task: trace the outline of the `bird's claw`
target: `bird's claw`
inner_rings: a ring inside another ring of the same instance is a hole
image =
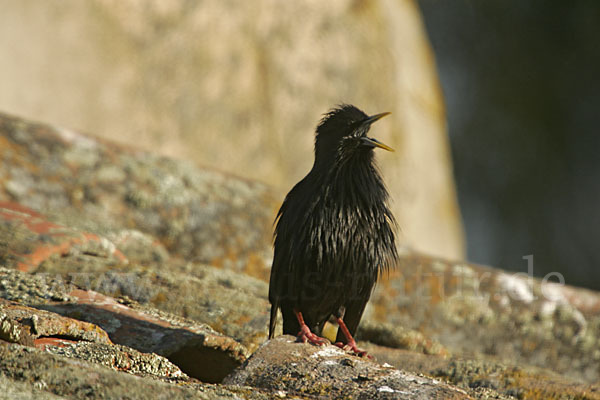
[[[330,344],[329,340],[321,337],[312,332],[308,326],[305,322],[301,312],[295,309],[294,308],[294,312],[298,320],[300,326],[300,330],[297,336],[297,341],[305,343],[309,342],[314,345],[322,346],[323,345]]]
[[[297,339],[300,342],[306,343],[308,342],[314,345],[321,346],[325,345],[330,344],[329,340],[325,338],[319,336],[315,334],[308,329],[303,329],[303,327],[298,334]]]
[[[359,349],[357,346],[355,341],[352,341],[346,344],[345,344],[341,342],[336,342],[335,345],[345,351],[349,351],[353,352],[356,356],[362,357],[366,357],[370,359],[373,359],[373,357],[367,353],[367,351]]]
[[[298,341],[305,343],[309,342],[310,343],[314,345],[321,346],[325,345],[330,344],[329,340],[328,340],[317,335],[311,332],[307,334],[301,331],[298,335]]]

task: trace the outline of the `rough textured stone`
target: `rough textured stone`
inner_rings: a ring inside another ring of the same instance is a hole
[[[263,281],[231,271],[170,258],[166,249],[151,236],[135,230],[123,230],[110,233],[98,240],[104,251],[97,250],[89,241],[84,245],[75,242],[72,237],[91,237],[95,235],[49,222],[43,215],[13,203],[0,203],[0,226],[7,227],[0,235],[0,242],[5,244],[0,251],[0,257],[4,254],[4,264],[20,270],[37,271],[55,279],[54,285],[68,285],[98,292],[114,297],[125,297],[143,304],[147,304],[167,312],[208,324],[220,332],[232,337],[252,350],[266,340],[268,313],[270,308],[267,298],[268,285]],[[37,254],[35,265],[27,263],[27,268],[22,268],[22,259],[32,259],[31,254]],[[51,242],[60,242],[60,251],[45,251]],[[28,222],[14,225],[12,215],[17,215]],[[51,234],[49,227],[44,234],[36,232],[35,226],[52,227]],[[62,290],[60,294],[53,297],[68,296],[69,290]],[[21,296],[25,293],[17,291]]]
[[[71,291],[75,290],[75,286],[68,283],[57,274],[53,276],[48,274],[38,274],[34,275],[26,274],[16,270],[0,267],[0,297],[7,300],[11,300],[26,305],[36,305],[45,304],[49,302],[75,301],[74,297],[68,295]]]
[[[253,350],[266,339],[269,305],[266,297],[267,286],[264,282],[230,271],[219,272],[216,268],[170,259],[164,248],[148,235],[135,231],[126,230],[107,235],[111,240],[103,237],[102,242],[111,252],[100,252],[70,244],[65,246],[61,252],[45,252],[38,258],[35,270],[54,281],[49,284],[62,290],[49,296],[55,300],[69,297],[70,292],[75,286],[117,297],[122,296],[144,304],[148,304],[173,314],[193,319],[210,325]],[[28,250],[21,250],[25,258],[30,253],[41,253],[37,249],[46,248],[49,240],[46,235],[33,232],[25,226],[23,230],[30,235],[14,235],[15,230],[7,229],[0,242],[6,243],[5,264],[21,270],[15,250],[27,246]],[[39,214],[11,202],[0,209],[10,216],[14,213],[34,219],[36,225],[58,227]],[[86,232],[64,227],[54,230],[58,240],[70,243],[70,236],[61,232],[92,236]],[[12,288],[13,295],[6,296],[28,296],[22,291],[14,289],[20,284],[19,279],[11,283],[7,282],[5,290]],[[116,252],[127,257],[126,262],[109,255]],[[30,288],[38,287],[41,282],[31,282]],[[47,297],[49,290],[41,290],[42,294]],[[0,212],[0,224],[4,221]]]
[[[27,237],[39,243],[37,247],[16,248],[10,240],[0,248],[0,256],[11,257],[15,251],[23,258],[25,253],[35,255],[35,265],[52,254],[62,254],[73,248],[73,242],[85,242],[87,247],[80,250],[81,256],[107,253],[115,243],[95,239],[109,236],[121,244],[130,253],[135,250],[122,235],[133,228],[157,239],[174,255],[263,277],[267,275],[270,254],[271,228],[277,205],[272,190],[266,186],[207,169],[198,168],[187,162],[171,160],[128,149],[71,131],[33,123],[0,113],[0,201],[13,202],[49,216],[49,220],[39,224],[34,211],[26,210],[19,214],[12,205],[2,216],[4,229],[11,233],[17,227],[20,235],[14,238]],[[48,244],[41,246],[39,242],[51,230],[57,231]],[[160,259],[165,254],[158,250],[154,256]],[[98,242],[103,245],[90,249],[91,245]],[[107,169],[121,174],[106,173]],[[62,232],[68,237],[58,237]],[[65,225],[72,229],[62,230]]]
[[[265,341],[267,336],[268,315],[270,308],[267,298],[268,285],[263,281],[231,271],[195,263],[187,263],[180,260],[160,257],[154,260],[154,249],[165,251],[145,235],[143,240],[136,243],[137,250],[125,249],[123,251],[131,262],[126,264],[107,262],[107,258],[88,254],[82,254],[72,251],[64,255],[51,255],[37,267],[38,275],[54,279],[53,285],[69,286],[71,290],[77,287],[102,293],[112,297],[121,297],[176,315],[210,325],[218,331],[232,337],[252,351]],[[69,295],[69,290],[63,290],[58,294],[54,294],[55,298]],[[26,295],[19,291],[15,291],[15,295]],[[16,286],[7,284],[7,288]],[[116,244],[120,249],[122,244]]]
[[[555,373],[547,369],[511,363],[501,363],[490,357],[477,359],[469,359],[458,356],[433,356],[405,350],[393,349],[362,342],[363,347],[381,363],[387,363],[408,372],[430,376],[444,380],[450,384],[457,385],[465,390],[474,398],[491,399],[591,399],[600,399],[600,387],[597,383],[593,384],[586,384]]]
[[[399,398],[424,399],[440,398],[449,399],[467,399],[472,398],[462,390],[450,386],[438,380],[403,372],[392,367],[383,366],[369,360],[349,355],[335,346],[329,345],[320,347],[296,342],[293,336],[278,336],[256,351],[250,359],[225,379],[224,383],[231,385],[245,385],[282,393],[320,398],[392,399]]]
[[[417,330],[428,338],[438,341],[453,354],[483,354],[513,363],[530,364],[548,368],[572,378],[594,383],[600,379],[600,294],[587,290],[525,277],[521,274],[511,274],[495,269],[466,263],[452,262],[414,253],[403,253],[398,268],[379,283],[365,312],[366,321]]]
[[[28,382],[19,382],[11,380],[0,374],[0,392],[5,399],[16,399],[23,400],[28,399],[51,400],[65,399],[65,397],[53,395],[52,393],[45,392],[42,390],[43,386],[42,384],[32,385]]]
[[[249,390],[242,388],[218,386],[189,382],[176,385],[150,378],[143,378],[120,372],[84,361],[49,354],[33,348],[12,344],[4,344],[0,343],[0,382],[7,379],[18,384],[27,383],[33,393],[43,392],[72,399],[141,399],[145,398],[166,399],[204,399],[208,400],[225,399],[266,399],[270,397],[256,390]],[[19,391],[23,386],[10,386]],[[57,397],[42,394],[48,398],[53,399]]]
[[[129,261],[145,265],[159,263],[165,263],[169,258],[169,253],[161,243],[155,238],[150,235],[134,229],[126,229],[120,231],[112,232],[107,234],[107,238],[125,255]]]
[[[0,298],[0,339],[11,342],[29,345],[37,345],[40,339],[52,337],[74,340],[82,340],[86,341],[107,344],[111,343],[107,333],[95,325],[70,318],[67,318],[57,314],[25,306]]]
[[[92,363],[102,365],[118,371],[122,371],[137,375],[150,376],[166,378],[186,379],[187,377],[178,367],[165,358],[153,353],[141,353],[129,347],[112,344],[108,345],[106,344],[87,342],[78,342],[74,343],[50,343],[46,344],[42,347],[46,352],[70,358],[74,358],[88,361]]]
[[[448,351],[438,342],[427,337],[420,332],[416,330],[407,329],[402,326],[385,323],[375,323],[368,321],[363,321],[359,326],[356,336],[356,340],[362,340],[367,341],[391,348],[406,349],[426,354],[443,355],[447,355]]]
[[[112,342],[126,346],[144,353],[155,353],[167,358],[190,376],[209,382],[218,382],[233,369],[241,364],[249,354],[245,347],[234,340],[216,332],[208,326],[194,322],[154,309],[124,305],[105,295],[96,292],[79,289],[73,289],[64,295],[63,301],[54,301],[43,294],[44,287],[48,288],[54,279],[47,276],[30,277],[26,274],[0,268],[1,296],[20,300],[45,311],[32,309],[24,306],[12,306],[1,314],[0,337],[13,342],[33,345],[39,336],[57,336],[59,340],[39,342],[41,346],[52,345],[63,346],[63,339],[96,341],[104,344],[110,336]],[[18,317],[29,321],[34,314],[40,332],[33,335],[27,325],[16,323]],[[37,282],[38,288],[34,296],[18,296],[18,292],[25,289],[30,281]],[[93,335],[97,330],[106,340],[99,340]],[[49,281],[43,284],[45,278]],[[23,316],[19,315],[28,312]]]
[[[245,359],[249,353],[244,347],[232,339],[216,332],[209,327],[157,312],[152,314],[131,308],[117,302],[113,299],[99,293],[77,289],[69,294],[77,298],[76,303],[47,304],[41,307],[63,315],[76,316],[80,319],[94,323],[106,330],[113,342],[133,348],[146,353],[156,353],[169,359],[188,375],[206,382],[218,382]]]
[[[125,281],[120,287],[133,289],[119,291],[135,300],[161,310],[209,325],[215,330],[233,338],[245,346],[252,352],[267,339],[270,305],[267,298],[268,284],[252,277],[233,272],[199,264],[170,263],[166,272],[163,265],[156,268],[147,268],[143,271],[130,269],[130,274],[118,275],[114,282]],[[136,277],[133,281],[152,289],[152,296],[148,296],[136,285],[126,284],[132,281],[132,273]]]
[[[252,351],[265,341],[267,337],[270,305],[267,298],[268,285],[264,282],[251,277],[205,265],[188,263],[169,263],[167,269],[164,265],[142,268],[131,268],[119,273],[112,272],[100,273],[91,282],[87,276],[65,273],[65,279],[78,285],[92,290],[96,288],[108,295],[126,297],[147,306],[209,325],[215,330],[233,338]]]
[[[5,264],[26,272],[35,271],[42,262],[53,255],[61,256],[74,253],[92,255],[96,256],[97,261],[114,264],[119,263],[128,263],[127,258],[109,241],[96,235],[59,225],[48,221],[46,217],[32,210],[15,203],[0,202],[0,235],[3,239],[0,243],[0,258]]]
[[[371,113],[392,111],[394,115],[377,127],[377,136],[397,150],[396,154],[379,157],[394,200],[393,206],[407,241],[423,251],[457,259],[464,253],[459,211],[454,192],[446,132],[445,111],[432,55],[415,0],[393,0],[305,2],[262,0],[235,3],[213,0],[190,2],[185,0],[153,1],[92,0],[80,2],[22,0],[18,2],[3,1],[0,17],[0,50],[4,61],[0,66],[0,109],[91,132],[173,156],[181,157],[243,176],[274,183],[283,193],[306,173],[312,162],[312,133],[321,114],[337,102],[351,102]],[[92,149],[68,153],[69,162],[105,163]],[[101,174],[105,181],[121,184],[131,178],[105,164]],[[152,196],[141,190],[132,197],[143,202]],[[13,180],[13,193],[23,190],[23,181]]]
[[[97,326],[89,323],[66,317],[50,312],[26,306],[0,298],[0,339],[9,342],[32,346],[42,349],[48,352],[68,357],[81,359],[104,365],[116,370],[159,377],[172,378],[186,377],[179,368],[164,358],[155,354],[145,354],[128,347],[112,344],[107,333]],[[6,277],[0,270],[0,277]]]

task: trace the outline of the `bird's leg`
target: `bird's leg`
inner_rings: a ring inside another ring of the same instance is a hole
[[[300,326],[300,330],[298,334],[298,341],[302,341],[304,343],[309,342],[315,345],[319,345],[319,346],[331,343],[326,339],[321,337],[312,332],[309,327],[305,323],[301,312],[295,309],[294,310],[294,314],[295,314]]]
[[[337,316],[336,318],[338,325],[346,339],[347,343],[345,344],[341,342],[334,343],[335,345],[345,350],[350,350],[360,357],[367,356],[368,358],[372,358],[367,352],[358,348],[355,340],[352,336],[342,318]]]

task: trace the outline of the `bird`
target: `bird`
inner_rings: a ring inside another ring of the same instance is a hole
[[[321,346],[330,342],[321,336],[324,324],[333,317],[339,326],[335,345],[360,356],[369,355],[357,347],[354,336],[375,284],[379,277],[395,265],[398,257],[395,242],[397,224],[388,205],[389,195],[374,158],[374,149],[394,151],[391,147],[367,135],[373,123],[390,114],[386,112],[369,116],[355,106],[348,104],[339,104],[323,115],[316,128],[313,166],[307,175],[294,186],[286,196],[275,218],[274,249],[269,286],[269,301],[271,305],[269,328],[269,339],[274,338],[278,309],[283,315],[283,334],[297,335],[298,340]]]

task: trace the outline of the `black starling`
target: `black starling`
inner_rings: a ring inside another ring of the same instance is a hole
[[[269,339],[274,335],[277,310],[281,309],[283,317],[283,333],[297,335],[299,340],[321,345],[328,341],[320,336],[325,322],[333,315],[339,326],[336,342],[338,346],[349,349],[360,355],[367,354],[357,348],[353,337],[378,276],[395,263],[397,256],[395,244],[395,221],[387,205],[388,194],[374,161],[374,147],[394,151],[389,147],[367,135],[372,123],[389,114],[385,113],[368,116],[353,105],[341,105],[324,115],[316,130],[314,165],[311,170],[287,195],[277,215],[274,245],[274,257],[270,276],[269,299],[272,306],[269,330]]]

